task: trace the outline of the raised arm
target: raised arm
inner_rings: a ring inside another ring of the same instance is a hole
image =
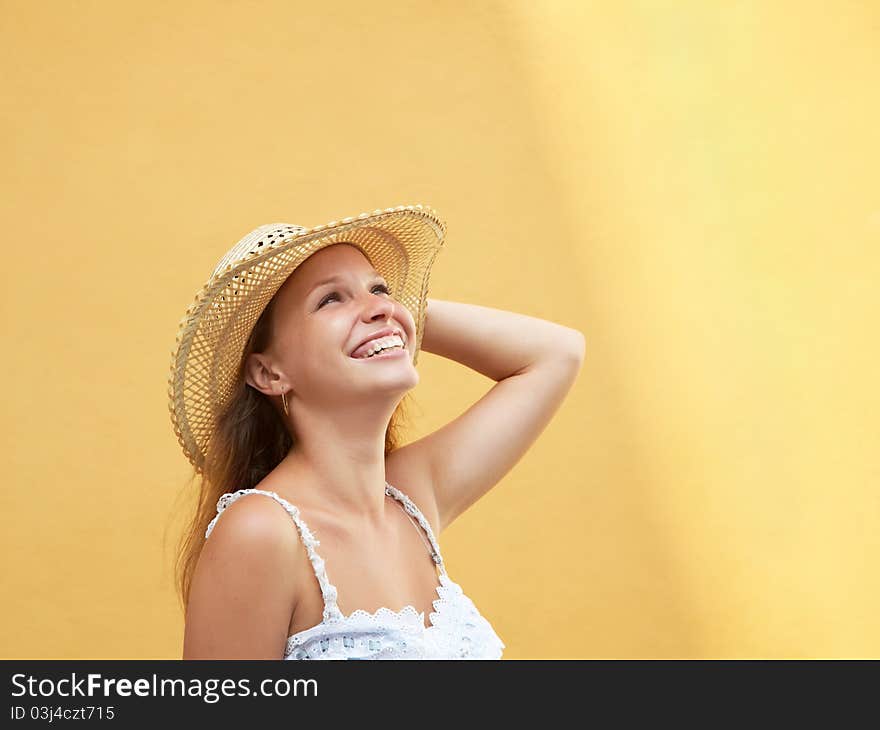
[[[445,426],[406,447],[412,458],[422,461],[431,480],[441,530],[493,487],[522,457],[544,429],[560,406],[575,380],[585,357],[585,339],[580,331],[552,322],[517,313],[466,303],[429,299],[422,345],[423,350],[458,362],[496,381],[486,395]]]

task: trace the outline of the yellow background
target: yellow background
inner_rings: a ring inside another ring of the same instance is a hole
[[[0,3],[2,81],[3,342],[5,488],[1,491],[3,579],[0,654],[5,658],[179,658],[184,627],[170,578],[175,519],[188,466],[171,431],[165,384],[178,321],[220,256],[251,227],[276,220],[310,226],[377,208],[422,202],[435,207],[448,222],[447,247],[437,259],[429,296],[478,303],[558,321],[586,333],[588,358],[570,396],[532,449],[501,483],[439,537],[448,568],[507,643],[505,658],[880,657],[880,408],[877,277],[880,272],[880,9],[873,2],[347,2],[6,2]],[[450,420],[489,389],[489,380],[441,357],[421,358],[414,439]]]

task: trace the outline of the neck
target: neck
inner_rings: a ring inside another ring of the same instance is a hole
[[[305,491],[325,510],[337,516],[363,522],[377,527],[385,524],[388,505],[385,493],[385,435],[390,418],[396,404],[377,407],[376,403],[366,404],[355,412],[349,407],[345,411],[333,412],[324,407],[319,414],[312,413],[299,402],[292,412],[297,414],[295,432],[293,448],[280,465],[282,472],[290,476],[288,483],[297,491]]]

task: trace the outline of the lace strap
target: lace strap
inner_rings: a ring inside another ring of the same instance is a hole
[[[416,518],[419,523],[429,538],[432,549],[432,558],[439,567],[441,573],[446,574],[445,564],[441,555],[440,550],[429,523],[415,504],[408,496],[398,489],[386,482],[385,489],[386,493],[401,502],[403,507],[407,513]]]
[[[314,571],[319,583],[324,603],[323,620],[329,620],[343,617],[336,603],[338,592],[336,587],[331,584],[328,578],[324,562],[315,549],[321,543],[311,531],[301,516],[298,508],[274,492],[256,489],[241,489],[231,493],[224,493],[219,499],[217,505],[217,514],[208,525],[205,535],[206,540],[223,511],[236,500],[247,494],[257,493],[267,496],[275,500],[286,510],[293,520],[305,546]]]

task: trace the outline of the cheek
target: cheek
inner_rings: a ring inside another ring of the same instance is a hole
[[[315,352],[317,344],[314,338],[314,334],[303,328],[301,324],[294,325],[290,324],[287,330],[279,333],[277,348],[277,352],[281,365],[288,376],[294,379],[302,376],[304,369],[309,367],[309,362],[312,358],[320,356]]]
[[[351,337],[351,320],[344,317],[326,317],[313,321],[309,327],[302,332],[300,350],[299,354],[309,356],[313,361],[326,362],[327,358],[338,354],[345,349]]]

